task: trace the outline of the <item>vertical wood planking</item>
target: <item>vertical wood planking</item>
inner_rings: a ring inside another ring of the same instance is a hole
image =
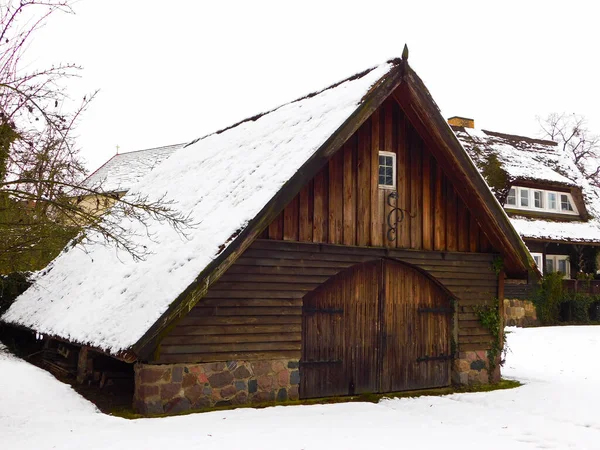
[[[329,164],[329,218],[328,222],[329,228],[329,243],[338,244],[342,244],[343,226],[343,162],[344,152],[340,150],[330,159]]]
[[[380,191],[378,181],[379,160],[380,140],[380,114],[378,108],[371,117],[371,204],[371,245],[378,247],[383,245],[382,225],[383,221],[383,211],[380,209],[379,200]]]
[[[283,240],[283,211],[269,224],[268,231],[269,239],[278,240]]]
[[[299,197],[297,196],[285,207],[283,217],[283,240],[298,241],[299,237]]]
[[[392,153],[396,153],[396,149],[394,146],[395,137],[394,139],[393,120],[393,103],[389,100],[383,104],[381,122],[381,150]],[[379,204],[382,225],[380,231],[383,241],[383,245],[387,247],[396,247],[395,241],[388,240],[388,232],[389,226],[387,218],[397,203],[397,200],[391,200],[388,205],[388,197],[393,189],[380,189],[378,202]],[[389,218],[392,222],[396,220],[395,213]],[[396,238],[397,241],[397,233]]]
[[[422,183],[423,196],[422,200],[423,204],[422,208],[423,212],[422,220],[423,238],[423,249],[428,250],[433,250],[433,243],[434,239],[433,234],[434,230],[433,215],[432,187],[431,166],[431,157],[429,151],[425,151],[423,156]]]
[[[434,249],[440,251],[446,250],[446,200],[445,191],[446,193],[445,177],[441,167],[436,161],[435,166],[435,176],[434,199]]]
[[[311,181],[308,185],[304,186],[299,193],[299,241],[304,242],[312,242],[313,236],[313,182]]]
[[[470,213],[469,216],[469,252],[479,252],[479,226],[473,214]]]
[[[457,211],[458,245],[458,251],[465,252],[469,251],[469,213],[462,199],[458,197]]]
[[[411,195],[411,212],[414,217],[410,220],[411,236],[411,249],[422,249],[422,221],[423,213],[422,209],[423,205],[422,199],[422,142],[416,131],[412,128],[410,142],[410,153],[411,181],[410,185]]]
[[[398,143],[397,156],[397,180],[398,202],[398,207],[405,211],[405,215],[404,220],[398,224],[398,238],[395,245],[400,248],[410,248],[410,219],[406,215],[407,211],[410,211],[410,190],[409,177],[410,171],[407,140],[407,120],[402,111],[400,111],[397,124]]]
[[[356,245],[356,187],[357,178],[356,173],[356,135],[354,135],[343,145],[343,237],[343,245]]]
[[[370,123],[368,121],[358,129],[357,168],[357,232],[357,246],[366,246],[370,244],[370,233],[371,229],[370,225],[371,211],[371,191],[372,187],[371,176],[371,159],[370,136]]]
[[[328,177],[329,169],[327,164],[315,177],[313,187],[314,206],[313,221],[313,242],[323,243],[328,242],[328,219],[329,215],[328,184]]]
[[[446,192],[446,207],[447,205],[446,216],[447,221],[446,228],[446,235],[447,251],[457,251],[458,247],[457,224],[457,195],[453,186],[449,183],[447,183]]]

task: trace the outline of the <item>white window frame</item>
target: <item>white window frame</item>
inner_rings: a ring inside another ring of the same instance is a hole
[[[513,186],[510,188],[515,190],[515,196],[516,204],[509,204],[505,201],[505,208],[510,209],[539,212],[545,212],[561,214],[575,215],[579,215],[578,209],[570,192],[553,191],[541,189],[536,189],[525,187]],[[573,208],[573,211],[565,210],[561,210],[562,206],[561,195],[566,195],[569,202]],[[541,192],[543,208],[535,207],[535,194],[532,193],[537,191],[537,192]],[[525,192],[527,192],[528,206],[522,206],[521,199]],[[555,197],[555,208],[550,208],[550,196],[552,193]]]
[[[544,266],[544,262],[543,253],[530,252],[538,268],[543,275],[545,270]],[[538,263],[535,258],[539,258],[539,265]]]
[[[396,153],[384,151],[379,151],[378,156],[392,157],[392,167],[393,171],[392,178],[392,185],[379,184],[379,188],[386,189],[395,190],[396,188],[397,168]],[[379,170],[380,166],[379,163],[379,157],[378,160],[378,164],[377,169],[378,181],[379,183]]]
[[[519,188],[518,191],[519,195],[517,204],[520,209],[532,209],[531,204],[531,190],[528,188]],[[526,196],[527,200],[527,205],[522,205],[522,201],[526,192]]]
[[[545,198],[546,196],[544,190],[535,189],[531,192],[533,192],[532,199],[533,201],[531,206],[536,209],[542,210],[546,209],[545,202]],[[539,193],[541,206],[536,206],[536,193]]]
[[[546,256],[546,260],[552,260],[554,265],[555,272],[558,272],[558,268],[559,266],[558,262],[561,261],[566,261],[565,267],[567,272],[563,274],[563,278],[566,279],[570,279],[571,276],[570,259],[568,255],[551,255],[547,254]]]
[[[511,187],[507,196],[506,205],[509,206],[516,206],[517,204],[517,190],[515,187]],[[514,192],[513,199],[514,197],[514,203],[509,203],[508,199],[509,199],[511,195],[509,194],[512,192]]]

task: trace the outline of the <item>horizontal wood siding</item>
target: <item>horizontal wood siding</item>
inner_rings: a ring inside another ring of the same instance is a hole
[[[300,359],[302,298],[335,274],[358,263],[383,258],[390,258],[413,265],[427,272],[442,284],[458,301],[458,350],[487,349],[491,336],[480,326],[471,306],[490,302],[497,294],[497,278],[492,269],[492,254],[419,251],[391,248],[373,248],[266,240],[257,240],[209,290],[206,296],[166,334],[159,346],[152,363],[174,363],[287,358]],[[293,209],[288,215],[297,214]]]
[[[275,240],[299,241],[358,246],[472,252],[494,252],[482,234],[479,225],[448,179],[445,173],[410,122],[393,100],[387,100],[357,131],[329,161],[326,165],[274,220],[263,237]],[[393,219],[399,216],[388,204],[388,196],[392,191],[378,187],[378,151],[396,153],[396,190],[399,198],[389,200],[392,205],[405,211],[404,220],[399,223],[393,241],[388,238],[388,214]]]

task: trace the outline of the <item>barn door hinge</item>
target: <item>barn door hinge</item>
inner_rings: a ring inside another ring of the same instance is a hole
[[[415,360],[418,362],[423,362],[441,360],[450,360],[454,359],[454,355],[441,355],[437,356],[428,356],[420,357]]]
[[[328,309],[327,308],[323,309],[309,308],[304,308],[303,311],[304,313],[309,314],[321,313],[328,314],[343,314],[344,310],[342,309],[336,309],[332,308]]]
[[[419,313],[431,313],[444,314],[448,314],[453,313],[453,308],[449,307],[441,307],[435,308],[423,307],[419,307],[418,310]]]

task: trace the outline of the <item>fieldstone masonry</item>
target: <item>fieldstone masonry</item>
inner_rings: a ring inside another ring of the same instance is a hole
[[[459,352],[458,359],[454,360],[453,381],[454,384],[464,385],[489,384],[489,360],[487,355],[487,351],[483,350],[471,351]],[[495,368],[492,381],[496,382],[500,381],[500,368],[498,363]]]
[[[298,399],[299,377],[298,360],[273,360],[271,361],[235,361],[207,363],[159,365],[151,365],[139,363],[135,365],[135,382],[134,409],[139,413],[149,415],[168,413],[173,414],[189,410],[209,408],[215,406],[222,406],[278,402]]]
[[[506,326],[515,326],[522,327],[535,326],[539,325],[535,306],[531,301],[515,299],[504,299],[504,318]]]

